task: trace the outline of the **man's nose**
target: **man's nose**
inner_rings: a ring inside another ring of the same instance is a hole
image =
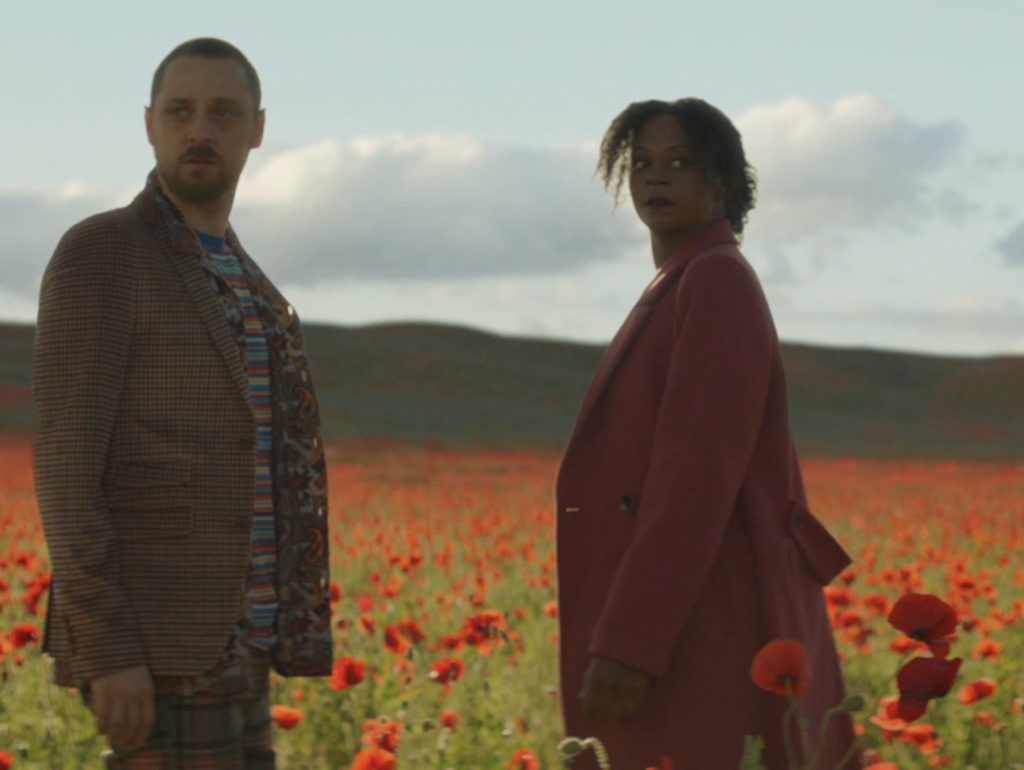
[[[200,144],[208,142],[212,136],[212,122],[210,118],[204,115],[200,114],[195,116],[189,124],[189,128],[187,136],[189,141]]]

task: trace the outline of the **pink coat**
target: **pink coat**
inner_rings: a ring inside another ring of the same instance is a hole
[[[714,222],[658,271],[607,350],[586,395],[560,469],[557,485],[562,702],[567,735],[599,737],[609,751],[613,770],[643,770],[670,756],[676,770],[731,770],[738,767],[746,734],[766,736],[768,768],[787,768],[780,727],[787,699],[755,688],[748,674],[755,653],[772,638],[800,639],[810,652],[814,679],[799,703],[815,737],[823,712],[844,700],[845,690],[821,588],[849,563],[849,557],[808,511],[791,432],[780,349],[770,312],[755,273],[740,253],[727,220]],[[638,715],[622,719],[594,719],[583,715],[577,695],[591,654],[605,656],[656,676]],[[852,721],[845,715],[831,720],[822,768],[834,768],[853,741]],[[573,764],[574,770],[597,768],[590,758]],[[856,758],[842,767],[859,768]]]

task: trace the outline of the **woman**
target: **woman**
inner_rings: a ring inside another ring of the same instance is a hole
[[[766,301],[755,274],[736,246],[756,189],[737,130],[719,110],[698,99],[633,103],[613,121],[603,140],[598,170],[617,194],[626,176],[636,213],[649,229],[656,273],[605,354],[584,401],[562,463],[557,484],[562,701],[567,734],[601,739],[616,770],[643,770],[671,757],[675,770],[731,770],[739,766],[746,734],[766,737],[765,766],[789,768],[781,729],[787,699],[755,688],[748,673],[756,651],[773,638],[799,639],[809,652],[814,681],[799,701],[815,747],[822,713],[844,700],[844,687],[821,588],[849,563],[847,555],[808,511],[790,428],[780,348]],[[851,721],[845,713],[829,721],[819,768],[836,768],[854,741]],[[597,768],[590,756],[573,768]],[[853,757],[842,768],[860,767]]]

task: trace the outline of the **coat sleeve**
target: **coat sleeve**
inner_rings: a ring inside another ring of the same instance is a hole
[[[659,676],[666,672],[675,644],[706,584],[735,504],[762,424],[776,336],[762,289],[748,264],[732,256],[713,254],[696,258],[686,269],[676,290],[675,335],[649,461],[637,510],[634,537],[616,572],[602,612],[591,639],[590,651]]]
[[[115,534],[103,486],[109,448],[127,367],[133,325],[132,272],[124,237],[115,223],[95,219],[76,226],[62,239],[45,273],[41,289],[33,359],[33,392],[38,418],[35,471],[37,497],[51,559],[53,579],[50,618],[66,624],[65,635],[70,642],[71,668],[75,682],[86,681],[100,674],[146,663],[137,621],[121,584]]]

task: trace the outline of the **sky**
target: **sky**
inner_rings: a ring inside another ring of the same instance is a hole
[[[739,128],[760,189],[741,247],[761,278],[783,341],[966,356],[1024,355],[1024,101],[1017,93],[1024,65],[1022,0],[887,0],[702,3],[589,0],[302,2],[57,2],[5,8],[0,45],[0,320],[32,322],[42,272],[62,233],[79,219],[131,201],[154,163],[142,120],[154,68],[173,46],[197,35],[222,37],[242,48],[260,73],[267,116],[264,145],[251,153],[230,219],[242,242],[306,320],[351,325],[413,320],[464,325],[510,335],[606,343],[654,274],[649,239],[627,199],[617,207],[594,175],[598,144],[611,119],[632,101],[699,96],[724,110]]]

